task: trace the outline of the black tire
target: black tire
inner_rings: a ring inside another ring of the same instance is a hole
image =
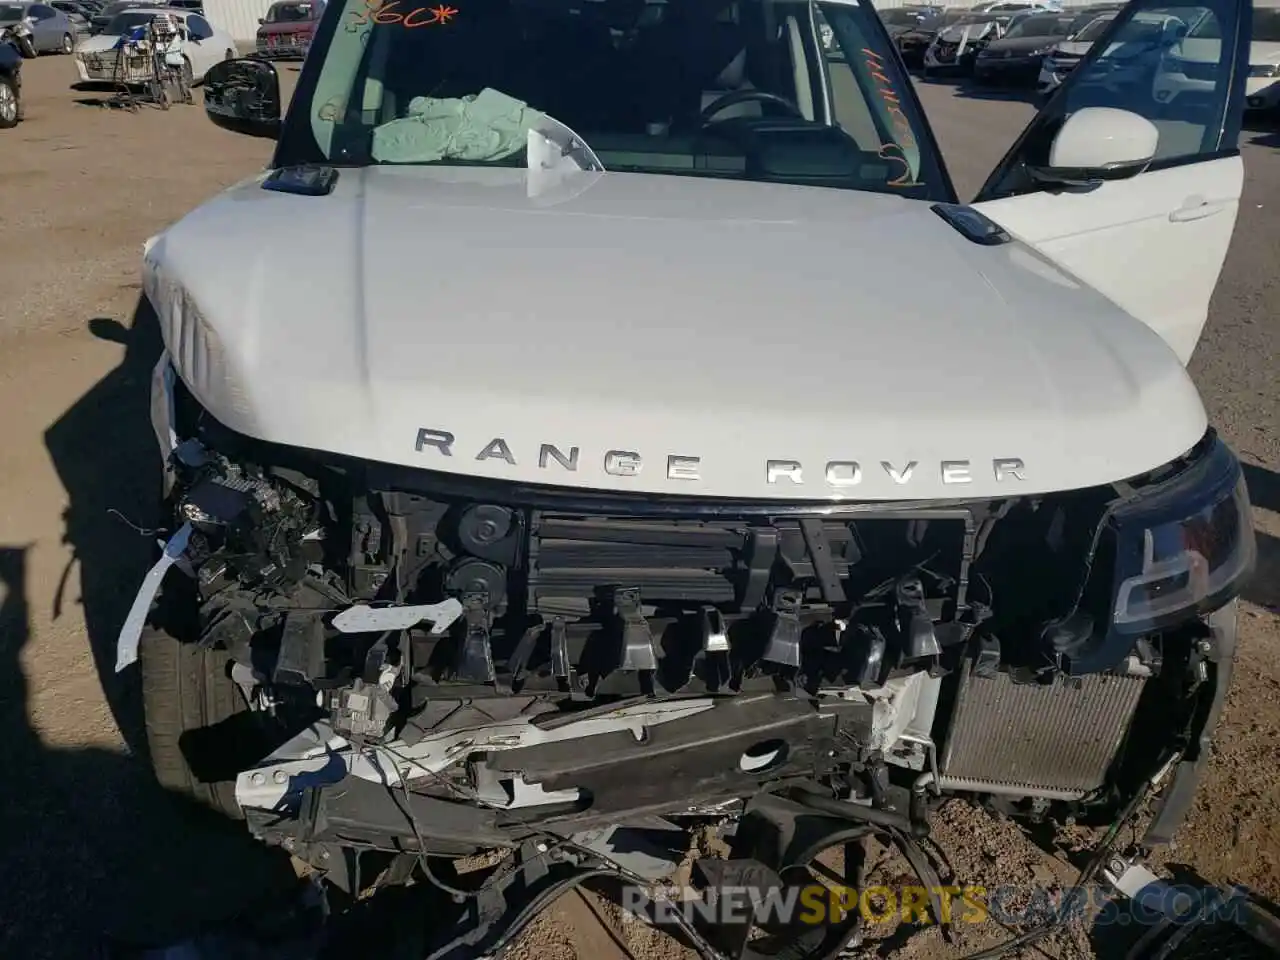
[[[21,104],[18,91],[11,78],[0,75],[0,103],[4,103],[4,107],[0,107],[0,129],[8,129],[16,126],[22,116]]]
[[[71,55],[74,51],[74,39],[71,34],[64,34],[60,51],[63,55]]]
[[[139,652],[145,720],[149,752],[156,777],[163,787],[231,818],[244,819],[234,795],[234,763],[228,763],[211,776],[197,774],[189,758],[193,736],[249,713],[248,703],[229,673],[231,660],[226,651],[201,648],[196,644],[182,641],[157,628],[149,626],[142,633]],[[216,763],[206,765],[212,770],[221,765]]]

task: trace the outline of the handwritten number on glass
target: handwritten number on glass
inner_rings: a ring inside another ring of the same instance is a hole
[[[898,169],[897,175],[888,181],[888,186],[908,188],[920,185],[915,177],[911,162],[906,155],[906,149],[915,146],[916,140],[909,120],[902,108],[900,99],[893,87],[891,80],[885,71],[883,58],[873,50],[863,47],[864,65],[872,80],[874,89],[893,129],[895,140],[880,147],[877,152],[880,158],[896,165]]]
[[[443,25],[452,21],[459,13],[458,9],[442,3],[432,7],[418,7],[402,13],[400,0],[365,0],[365,8],[354,10],[346,26],[348,32],[355,32],[367,24],[398,25],[408,29],[414,29],[438,24]]]
[[[887,185],[893,187],[908,188],[922,185],[915,178],[910,161],[906,157],[901,145],[897,143],[889,143],[881,146],[877,151],[879,158],[899,166],[898,174],[887,181]]]

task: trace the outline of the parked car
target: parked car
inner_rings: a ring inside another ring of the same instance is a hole
[[[286,112],[276,66],[251,57],[212,67],[204,87],[212,122],[275,142],[268,169],[227,189],[144,242],[141,285],[166,347],[151,376],[150,424],[166,534],[117,637],[115,669],[139,673],[156,776],[358,891],[357,874],[458,889],[449,861],[523,843],[534,892],[639,861],[601,831],[665,817],[728,818],[742,878],[784,872],[825,847],[802,830],[834,815],[844,838],[874,827],[919,836],[945,799],[965,794],[1014,818],[1111,823],[1086,869],[1107,865],[1113,837],[1144,851],[1167,843],[1193,803],[1233,672],[1238,602],[1257,560],[1251,509],[1240,461],[1212,427],[1188,369],[1228,250],[1245,180],[1231,62],[1210,111],[1181,117],[1195,136],[1165,137],[1150,95],[1079,107],[1075,77],[1034,117],[970,203],[961,204],[915,90],[866,0],[737,0],[740,24],[691,15],[626,48],[578,26],[591,4],[537,3],[467,21],[466,5],[371,17],[366,0],[334,0]],[[459,893],[465,928],[433,917],[430,956],[495,956],[511,929]],[[831,956],[849,938],[827,928],[788,936],[792,955]],[[847,62],[823,59],[800,27],[818,6]],[[671,97],[669,50],[716,89]],[[593,75],[618,80],[599,99],[581,95],[586,57]],[[582,837],[549,867],[532,845]],[[847,120],[826,116],[821,90],[847,93]],[[563,161],[553,173],[533,165],[537,140]],[[1154,816],[1129,838],[1134,810]],[[1214,3],[1228,19],[1248,1]]]
[[[1167,50],[1153,86],[1153,95],[1160,103],[1171,104],[1178,97],[1203,99],[1213,93],[1215,76],[1221,67],[1221,41],[1216,18],[1205,17],[1189,27],[1187,35]],[[1257,111],[1274,110],[1280,107],[1280,7],[1258,5],[1253,10],[1249,71],[1246,83],[1246,103],[1249,109]]]
[[[1148,83],[1155,72],[1156,63],[1163,52],[1188,27],[1181,18],[1168,13],[1141,13],[1129,20],[1111,42],[1104,74],[1089,78],[1092,84],[1115,88]],[[1037,84],[1037,91],[1042,98],[1050,96],[1109,29],[1118,13],[1105,13],[1090,22],[1072,37],[1055,45],[1044,58]]]
[[[238,48],[228,33],[212,26],[202,15],[164,6],[128,7],[116,14],[101,32],[83,41],[76,51],[76,62],[80,83],[116,82],[143,85],[152,78],[149,59],[141,58],[126,64],[123,75],[118,75],[117,43],[137,27],[149,23],[157,15],[167,13],[176,20],[184,39],[184,56],[187,62],[187,84],[200,80],[211,66],[220,61],[233,59],[238,56]]]
[[[45,3],[35,2],[13,2],[0,2],[0,27],[24,20],[32,30],[31,41],[37,53],[55,52],[70,54],[75,49],[76,27],[65,13]]]
[[[116,15],[126,10],[140,8],[152,9],[167,5],[153,0],[111,0],[99,8],[90,21],[90,29],[91,35],[97,35],[106,29]]]
[[[946,9],[940,5],[909,5],[901,7],[879,10],[879,16],[891,40],[911,31],[925,28],[942,17]]]
[[[271,5],[264,17],[260,19],[256,37],[256,50],[259,57],[276,59],[305,57],[316,28],[325,8],[325,0],[280,0]]]
[[[90,22],[94,14],[92,10],[76,0],[50,0],[50,6],[65,13],[74,26],[77,38],[87,36],[90,32]]]
[[[926,77],[941,73],[971,75],[979,53],[990,42],[1002,36],[1017,20],[1032,15],[1026,10],[1014,13],[1002,12],[976,12],[961,18],[955,23],[939,31],[924,53],[923,72]]]
[[[960,22],[963,18],[971,15],[973,11],[967,8],[944,8],[930,19],[913,26],[908,26],[905,30],[892,32],[891,37],[905,65],[911,68],[922,68],[925,52],[942,29]]]
[[[16,44],[7,41],[5,28],[0,26],[0,130],[14,127],[23,117],[21,73],[23,57]]]
[[[1038,78],[1044,56],[1060,40],[1070,35],[1071,28],[1077,19],[1074,15],[1054,12],[1029,14],[1010,26],[1001,37],[989,41],[976,55],[973,74],[976,81],[1033,82]]]

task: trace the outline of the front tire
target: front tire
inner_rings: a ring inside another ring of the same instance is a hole
[[[65,55],[71,55],[74,51],[74,38],[69,34],[64,34],[61,45],[60,52]]]
[[[224,725],[250,710],[239,687],[230,676],[231,658],[226,651],[206,648],[177,638],[159,628],[148,626],[141,635],[139,652],[146,731],[151,762],[158,782],[166,789],[235,820],[244,819],[235,797],[235,763],[220,764],[212,757],[207,769],[217,772],[197,774],[189,755],[200,752],[192,743],[205,731]]]
[[[21,118],[21,109],[18,90],[12,79],[8,77],[0,77],[0,129],[8,129],[16,126]]]

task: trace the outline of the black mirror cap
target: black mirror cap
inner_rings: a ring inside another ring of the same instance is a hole
[[[1058,168],[1046,166],[1027,165],[1027,171],[1032,179],[1049,187],[1070,190],[1093,190],[1104,182],[1128,179],[1143,173],[1150,166],[1151,160],[1147,159],[1128,163],[1119,163],[1103,168]]]
[[[254,58],[240,58],[220,62],[209,68],[202,81],[206,114],[213,123],[225,129],[251,136],[273,139],[278,137],[282,119],[282,109],[279,78],[274,65],[266,61]]]

